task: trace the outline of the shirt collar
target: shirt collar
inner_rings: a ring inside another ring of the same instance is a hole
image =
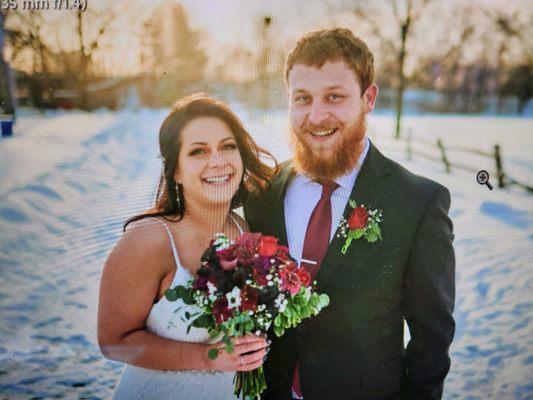
[[[355,167],[346,174],[333,180],[341,187],[350,190],[352,189],[362,165],[369,151],[370,147],[370,142],[368,138],[369,137],[365,137],[365,144],[362,152],[359,158]],[[300,175],[304,184],[313,183],[317,183],[306,175],[302,174],[297,174]]]

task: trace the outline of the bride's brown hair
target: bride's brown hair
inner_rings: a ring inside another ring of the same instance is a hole
[[[162,216],[166,219],[181,220],[185,212],[185,202],[183,196],[183,191],[179,183],[176,191],[176,182],[174,178],[181,146],[180,134],[188,123],[197,118],[204,117],[211,117],[220,119],[227,125],[234,135],[243,165],[243,176],[238,189],[232,200],[231,206],[232,210],[242,205],[250,193],[260,191],[268,186],[270,181],[278,169],[277,162],[271,154],[256,144],[239,119],[226,104],[203,93],[197,93],[179,100],[175,103],[170,112],[163,122],[159,132],[159,142],[161,157],[163,161],[162,173],[159,181],[155,204],[152,208],[127,220],[124,225],[124,231],[129,223],[145,218]],[[261,156],[273,160],[274,168],[261,161]]]

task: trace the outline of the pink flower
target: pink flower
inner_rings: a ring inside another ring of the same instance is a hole
[[[255,253],[260,244],[262,234],[258,233],[244,232],[238,239],[237,237],[236,243],[238,247],[243,247],[247,249],[250,253]]]
[[[290,252],[288,248],[286,246],[278,245],[278,251],[276,255],[281,261],[286,261],[290,259]]]
[[[238,258],[236,252],[237,249],[235,247],[231,247],[222,251],[218,252],[219,262],[220,265],[224,270],[229,271],[234,270],[236,267],[238,262]]]
[[[298,275],[303,286],[307,287],[311,285],[312,279],[310,274],[305,268],[301,267],[297,269],[297,275]]]
[[[281,289],[287,291],[289,291],[292,296],[295,296],[299,291],[302,285],[299,275],[295,272],[289,267],[280,271],[279,276],[282,280]]]

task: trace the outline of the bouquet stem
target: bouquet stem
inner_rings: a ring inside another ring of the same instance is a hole
[[[234,393],[238,399],[255,400],[260,399],[260,395],[267,387],[263,369],[262,366],[255,370],[244,372],[236,372],[234,379]]]

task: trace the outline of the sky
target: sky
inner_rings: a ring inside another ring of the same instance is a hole
[[[265,16],[271,17],[270,36],[271,43],[287,51],[291,47],[299,36],[308,31],[329,26],[333,23],[350,28],[365,39],[373,50],[381,45],[379,38],[354,18],[353,9],[359,2],[367,12],[381,3],[386,4],[385,0],[368,3],[354,0],[167,0],[88,0],[88,12],[112,6],[118,9],[121,17],[114,22],[112,35],[108,35],[103,43],[104,49],[99,56],[100,62],[105,64],[118,75],[140,72],[140,39],[142,22],[151,16],[156,7],[171,3],[181,3],[189,16],[192,27],[202,32],[203,44],[212,60],[221,60],[233,46],[241,46],[253,51],[261,41],[260,25]],[[471,16],[457,15],[437,27],[430,18],[422,27],[424,34],[420,46],[439,46],[438,40],[455,40],[459,30],[458,25],[462,19],[475,18]],[[64,46],[76,39],[71,30],[75,21],[74,15],[68,17],[68,11],[49,11],[49,31],[46,36],[50,42],[61,42]],[[512,0],[504,3],[493,0],[472,0],[469,4],[478,9],[482,6],[492,10],[503,10],[511,13],[515,10],[527,10],[531,14],[533,9],[531,0]],[[390,37],[395,35],[397,27],[389,20],[379,21],[378,30]],[[453,9],[461,0],[448,0],[432,3],[448,14],[453,15]],[[475,22],[478,27],[484,22]],[[350,10],[342,13],[341,9]],[[439,17],[446,18],[440,13]],[[333,19],[332,14],[338,15]]]

